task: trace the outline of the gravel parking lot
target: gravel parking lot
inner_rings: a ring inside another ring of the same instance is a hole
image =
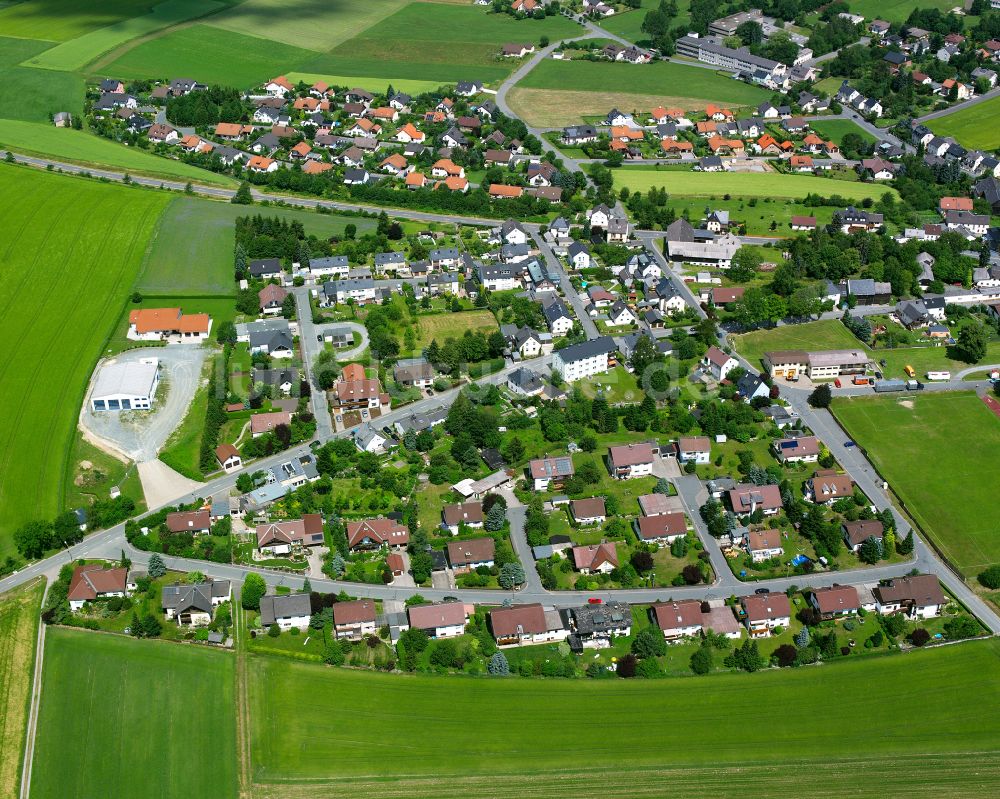
[[[142,358],[155,357],[160,360],[161,386],[166,383],[166,396],[149,411],[140,411],[93,413],[89,406],[90,388],[80,418],[81,424],[90,435],[104,442],[114,449],[138,463],[155,460],[159,451],[170,435],[183,419],[201,381],[202,366],[210,352],[206,348],[184,345],[135,349],[116,356],[111,362],[134,362]]]

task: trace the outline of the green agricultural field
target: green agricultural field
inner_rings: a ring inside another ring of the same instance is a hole
[[[363,31],[411,1],[405,0],[317,0],[245,0],[227,11],[211,18],[208,23],[213,27],[251,36],[265,36],[269,41],[280,42],[318,51],[326,51]]]
[[[881,185],[833,180],[817,176],[773,173],[758,173],[674,171],[645,168],[623,168],[614,170],[615,186],[626,186],[632,191],[646,191],[654,187],[666,189],[670,195],[709,197],[729,194],[733,196],[802,199],[811,193],[827,197],[838,195],[852,202],[868,198],[876,199],[888,192],[897,196],[895,190]]]
[[[232,178],[135,148],[131,148],[86,132],[54,127],[50,124],[7,119],[0,119],[0,146],[7,147],[18,153],[32,155],[99,168],[105,168],[170,180],[187,180],[208,184],[236,186],[237,182]]]
[[[48,123],[49,114],[60,111],[68,111],[75,114],[82,114],[84,89],[83,76],[66,73],[61,74],[19,65],[21,62],[51,47],[51,42],[0,37],[0,117]]]
[[[147,13],[153,3],[148,0],[107,0],[91,3],[82,3],[78,0],[31,0],[12,4],[0,10],[0,30],[6,35],[21,38],[55,41],[69,41],[94,30],[115,24],[127,19]]]
[[[679,682],[610,681],[605,683],[571,681],[387,675],[326,669],[276,658],[252,657],[249,663],[252,773],[255,783],[293,785],[317,794],[475,797],[493,794],[498,774],[504,774],[505,790],[538,796],[599,794],[605,797],[661,796],[667,782],[672,793],[708,796],[756,795],[765,783],[767,796],[842,795],[868,791],[872,784],[893,795],[971,795],[990,790],[1000,772],[1000,684],[982,676],[997,671],[1000,643],[991,641],[913,653],[902,659],[846,659],[819,668],[699,677]],[[639,727],[656,746],[619,746],[612,775],[607,770],[608,729],[632,729]],[[743,735],[747,720],[756,718],[768,707],[767,734]],[[859,685],[879,686],[877,690],[858,690]]]
[[[236,797],[237,789],[234,657],[229,653],[165,642],[139,641],[128,637],[59,628],[48,629],[43,670],[43,685],[30,794],[37,799],[105,796],[109,785],[119,799],[192,796]]]
[[[163,193],[108,185],[5,165],[0,168],[0,207],[4,208],[5,239],[0,247],[0,285],[5,307],[0,322],[9,353],[0,370],[0,409],[6,421],[0,433],[0,556],[13,551],[11,532],[29,519],[52,517],[59,511],[77,417],[93,366],[127,299],[156,221],[169,199]]]
[[[537,42],[543,34],[554,41],[561,37],[578,35],[581,28],[559,15],[542,20],[517,20],[505,14],[493,14],[479,6],[417,2],[405,6],[370,28],[302,67],[304,71],[324,74],[424,80],[441,83],[473,78],[486,82],[502,80],[518,62],[498,58],[498,52],[503,43],[511,41]]]
[[[730,338],[736,349],[751,365],[759,366],[766,351],[795,350],[853,349],[864,346],[839,320],[823,320],[804,324],[784,325],[773,329],[761,330],[731,336]]]
[[[582,61],[560,61],[551,59],[542,62],[518,84],[525,88],[605,92],[618,85],[620,94],[662,95],[666,104],[676,98],[686,98],[701,102],[702,109],[706,103],[728,104],[734,106],[743,106],[756,104],[768,98],[768,93],[761,89],[704,68],[662,61],[640,66],[619,63]]]
[[[448,313],[418,317],[419,336],[416,343],[418,348],[423,348],[436,339],[440,345],[448,338],[460,338],[467,330],[476,331],[481,331],[488,335],[499,329],[495,318],[491,312],[484,310],[474,310],[456,314]]]
[[[967,148],[979,148],[990,150],[1000,147],[1000,127],[996,124],[1000,114],[1000,97],[995,97],[983,102],[927,122],[927,126],[939,135],[953,137]]]
[[[123,20],[107,27],[95,30],[61,44],[29,60],[28,65],[53,70],[75,71],[81,69],[100,56],[129,41],[187,20],[213,13],[225,7],[224,3],[213,0],[166,0],[152,7],[149,13]]]
[[[649,3],[647,7],[627,12],[620,12],[611,17],[600,20],[598,24],[605,30],[635,42],[644,41],[649,41],[649,36],[640,29],[647,13],[655,4]],[[686,23],[689,19],[690,0],[678,0],[676,4],[678,11],[678,16],[674,18],[672,25],[676,26]]]
[[[195,75],[205,83],[217,83],[242,88],[249,88],[277,75],[293,70],[316,55],[313,51],[255,36],[246,35],[200,23],[171,31],[162,36],[142,42],[102,68],[103,74],[125,78],[160,78],[176,74]],[[269,23],[262,19],[260,33],[266,35]]]
[[[28,710],[29,706],[40,609],[45,587],[45,579],[40,579],[0,596],[0,695],[5,699],[0,705],[0,798],[11,799],[18,795]]]
[[[847,134],[857,134],[867,143],[872,143],[876,141],[875,137],[851,120],[845,119],[835,119],[823,120],[820,118],[810,121],[810,128],[824,139],[832,140],[839,144]]]
[[[347,224],[355,224],[360,234],[375,227],[371,219],[321,214],[309,211],[281,208],[271,208],[261,211],[249,210],[245,207],[193,197],[182,196],[172,199],[160,220],[145,258],[136,286],[139,291],[153,294],[192,295],[234,295],[236,290],[233,274],[234,227],[236,218],[251,213],[260,213],[302,223],[307,233],[323,238],[342,234]]]
[[[995,473],[995,453],[1000,445],[1000,421],[973,392],[908,394],[905,398],[891,397],[837,398],[833,413],[856,442],[864,448],[910,514],[954,565],[970,576],[1000,561],[1000,532],[991,514],[995,499],[995,481],[979,478]]]

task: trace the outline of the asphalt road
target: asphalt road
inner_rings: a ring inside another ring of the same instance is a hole
[[[924,122],[935,119],[940,118],[977,105],[1000,95],[1000,84],[997,87],[984,94],[976,96],[963,102],[954,104],[948,108],[941,110],[932,112],[916,119],[916,122]]]
[[[574,287],[567,272],[548,244],[535,229],[531,234],[536,244],[546,261],[550,274],[558,274],[561,288],[565,298],[573,309],[582,328],[588,339],[598,338],[600,334],[595,323],[587,313],[585,304]]]
[[[298,287],[293,289],[296,302],[297,319],[299,327],[299,338],[302,349],[304,374],[311,389],[310,404],[317,423],[317,437],[324,440],[333,437],[334,428],[325,392],[320,388],[314,374],[314,366],[315,360],[324,345],[317,341],[317,333],[312,321],[312,314],[309,298],[309,287]]]

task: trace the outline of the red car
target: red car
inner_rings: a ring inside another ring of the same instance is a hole
[[[592,598],[588,599],[588,604],[602,604],[603,600],[599,598]]]

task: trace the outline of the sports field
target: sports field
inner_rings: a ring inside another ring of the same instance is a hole
[[[730,340],[736,349],[750,364],[760,367],[764,352],[786,350],[814,350],[863,348],[861,342],[838,320],[823,320],[803,324],[785,325],[775,328],[731,335]]]
[[[996,124],[1000,115],[1000,97],[994,97],[985,101],[933,120],[929,120],[926,124],[932,131],[942,136],[951,136],[968,148],[979,148],[991,150],[1000,146],[1000,127]]]
[[[149,34],[187,20],[213,13],[226,6],[217,0],[166,0],[154,6],[146,13],[90,32],[54,47],[31,59],[27,65],[54,70],[78,71],[103,54],[135,38]]]
[[[835,180],[808,175],[768,173],[704,172],[623,168],[613,171],[616,188],[626,186],[632,191],[647,191],[652,187],[665,188],[671,195],[696,196],[708,196],[729,194],[733,196],[802,199],[811,193],[827,197],[838,195],[848,200],[859,200],[870,197],[876,199],[887,193],[896,194],[894,189],[881,185]]]
[[[54,627],[47,631],[41,701],[31,785],[33,799],[80,799],[112,795],[121,799],[157,797],[236,797],[237,791],[233,654],[197,647]]]
[[[822,667],[755,674],[728,674],[678,681],[622,681],[498,680],[363,673],[253,656],[248,666],[253,781],[279,784],[286,795],[446,796],[456,797],[496,795],[497,775],[503,775],[504,793],[538,797],[553,795],[619,797],[682,795],[844,796],[866,794],[873,784],[891,795],[976,795],[979,790],[990,792],[1000,769],[1000,681],[982,679],[999,668],[1000,642],[992,640],[931,651],[917,651],[902,659],[846,659]],[[747,721],[759,717],[768,708],[765,727],[749,735]],[[626,737],[611,745],[611,731]]]
[[[0,430],[0,556],[12,552],[11,532],[28,519],[52,517],[59,511],[71,444],[84,391],[101,348],[120,315],[156,221],[169,199],[164,193],[108,185],[5,165],[0,168],[0,207],[4,208],[4,236],[0,245],[0,296],[4,297],[0,324],[7,355],[0,367],[0,413],[6,421]]]
[[[44,580],[40,579],[0,596],[0,697],[4,698],[0,705],[0,799],[11,799],[17,795],[30,695],[40,608],[45,586]]]
[[[837,399],[832,410],[854,440],[864,448],[909,512],[954,565],[970,576],[1000,561],[1000,528],[993,513],[996,497],[996,453],[1000,447],[1000,421],[973,392],[919,393],[902,398],[876,397]]]
[[[347,224],[356,224],[359,234],[374,227],[374,221],[365,218],[337,216],[284,208],[271,208],[261,211],[249,210],[245,207],[193,197],[182,196],[173,198],[162,215],[143,263],[136,285],[139,291],[154,294],[189,295],[234,295],[236,290],[233,273],[234,224],[237,217],[257,212],[302,223],[307,233],[323,238],[341,234]]]
[[[435,338],[440,346],[448,338],[460,338],[466,330],[481,331],[488,334],[498,330],[498,326],[492,313],[485,310],[474,310],[455,314],[449,313],[418,317],[418,324],[420,333],[417,340],[417,346],[421,348],[426,346]]]

